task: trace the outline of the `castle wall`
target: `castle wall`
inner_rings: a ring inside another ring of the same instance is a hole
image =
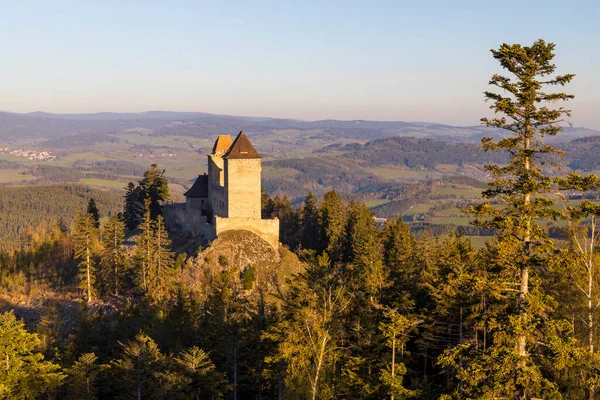
[[[193,198],[188,197],[187,199],[186,197],[186,209],[201,210],[209,210],[209,201],[207,197]]]
[[[213,221],[214,223],[215,232],[217,236],[224,231],[238,229],[247,230],[257,234],[266,241],[276,250],[278,250],[279,242],[279,219],[264,219],[238,218],[222,218],[215,216]]]
[[[260,220],[261,216],[261,159],[225,159],[225,186],[227,194],[226,197],[228,211],[226,216],[230,218],[246,218]]]
[[[227,209],[227,192],[225,186],[225,175],[226,175],[223,158],[218,155],[209,154],[208,159],[209,192],[209,200],[210,207],[215,215],[226,217],[228,216]]]
[[[207,240],[213,240],[216,236],[214,228],[207,220],[206,216],[202,216],[202,211],[188,208],[182,203],[178,204],[169,204],[162,207],[162,213],[168,229],[174,232],[181,232],[185,231],[190,232],[195,236],[202,237]]]

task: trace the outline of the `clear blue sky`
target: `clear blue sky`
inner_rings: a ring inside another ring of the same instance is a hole
[[[439,122],[474,126],[487,111],[482,95],[490,75],[500,70],[488,51],[504,42],[530,44],[538,37],[556,43],[559,72],[577,73],[575,82],[567,88],[575,94],[573,123],[580,126],[600,129],[600,1],[413,1],[261,1],[257,0],[239,1],[52,1],[2,0],[0,10],[0,110],[19,112],[41,111],[74,113],[106,111],[131,112],[153,110],[202,111],[207,112],[306,119],[371,119]]]

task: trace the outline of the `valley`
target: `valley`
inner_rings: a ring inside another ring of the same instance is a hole
[[[145,170],[154,162],[167,173],[172,201],[183,201],[182,193],[189,189],[197,176],[206,172],[206,156],[211,150],[214,133],[246,131],[263,157],[263,187],[271,196],[286,196],[297,206],[310,191],[318,197],[333,189],[346,199],[364,201],[379,219],[400,216],[418,232],[425,231],[435,236],[444,235],[456,228],[468,226],[471,219],[460,210],[478,201],[489,177],[484,164],[506,164],[509,155],[501,153],[483,153],[478,142],[486,135],[498,135],[498,131],[480,127],[456,127],[427,123],[360,121],[305,121],[225,116],[197,113],[150,112],[138,114],[113,114],[63,115],[36,113],[25,115],[0,112],[0,186],[35,186],[53,184],[77,184],[122,195],[128,182],[140,180]],[[554,139],[568,156],[547,167],[549,173],[576,171],[598,173],[600,169],[600,132],[579,128],[568,128]],[[460,228],[467,235],[480,242],[484,239],[466,229]]]

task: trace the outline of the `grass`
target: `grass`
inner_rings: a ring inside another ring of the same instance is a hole
[[[462,213],[460,209],[455,207],[454,208],[446,209],[447,210],[436,211],[435,213],[437,217],[445,217],[458,216],[462,215]]]
[[[27,174],[17,170],[0,170],[0,183],[15,183],[34,180],[37,179],[33,175]]]
[[[458,165],[452,164],[438,164],[436,167],[436,169],[445,173],[451,174],[455,174],[456,173],[458,169]]]
[[[443,176],[443,174],[433,171],[410,170],[398,167],[392,166],[383,166],[381,167],[376,167],[365,169],[369,172],[381,178],[386,179],[394,180],[405,179],[418,180],[433,179],[438,178]]]
[[[368,201],[365,203],[368,208],[373,208],[382,205],[387,204],[391,202],[391,200],[387,199],[374,199],[376,200],[372,200]]]
[[[434,206],[432,205],[434,204],[418,204],[416,205],[411,207],[408,211],[404,213],[404,215],[408,215],[421,214],[425,213]]]
[[[430,224],[450,224],[460,226],[467,226],[472,219],[470,218],[456,218],[448,217],[446,218],[432,218],[430,222],[432,223]]]
[[[454,194],[458,198],[472,199],[476,199],[481,198],[481,194],[482,190],[475,188],[464,188],[442,187],[437,187],[432,190],[432,195],[450,195]]]
[[[124,189],[127,184],[124,182],[109,180],[97,179],[89,178],[85,178],[80,180],[81,183],[92,186],[105,188],[116,189]]]

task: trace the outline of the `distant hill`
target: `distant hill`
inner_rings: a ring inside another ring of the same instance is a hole
[[[459,127],[427,122],[381,121],[357,120],[330,120],[308,121],[289,119],[221,115],[198,112],[182,112],[151,111],[139,113],[55,114],[40,112],[21,114],[0,112],[0,139],[9,140],[43,138],[47,139],[88,132],[97,133],[118,133],[137,128],[150,129],[154,135],[160,136],[184,134],[196,137],[212,137],[217,134],[225,132],[233,133],[241,130],[259,133],[263,133],[275,130],[299,130],[304,131],[317,130],[321,139],[334,139],[346,138],[364,142],[394,136],[405,136],[424,137],[463,142],[477,142],[485,135],[501,135],[502,132],[478,126]],[[600,135],[600,132],[581,128],[565,128],[565,134],[556,139],[564,141],[586,136]]]
[[[477,144],[450,142],[426,138],[404,137],[392,137],[368,142],[363,145],[358,143],[339,146],[333,145],[316,152],[321,153],[342,153],[341,158],[355,160],[363,166],[400,165],[410,168],[420,167],[429,169],[433,169],[439,164],[454,164],[458,165],[465,164],[505,163],[509,160],[507,154],[489,152],[485,154]]]

